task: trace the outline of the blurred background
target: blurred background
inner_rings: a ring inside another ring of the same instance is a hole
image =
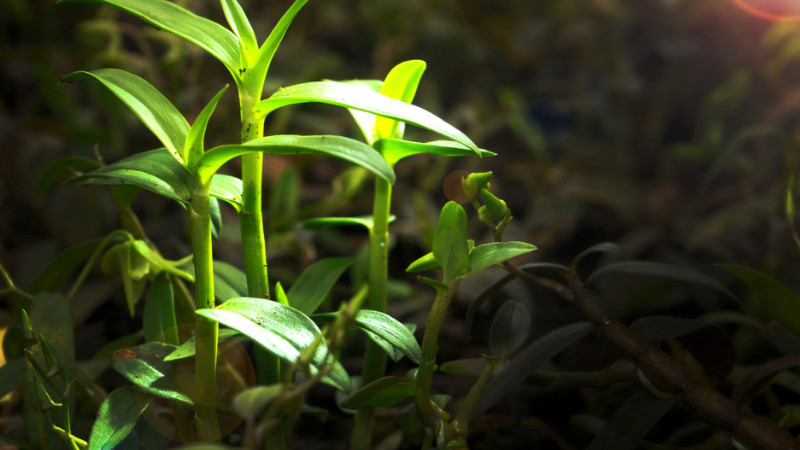
[[[766,20],[741,6],[754,6],[773,19],[798,13],[789,1],[727,0],[367,0],[310,1],[291,27],[270,69],[265,95],[281,86],[321,79],[382,79],[392,66],[407,59],[423,59],[429,64],[414,102],[438,114],[497,156],[489,159],[417,157],[398,163],[394,202],[396,240],[393,248],[394,314],[423,324],[431,294],[404,273],[405,266],[429,249],[439,209],[447,199],[441,187],[453,171],[493,171],[492,190],[507,202],[515,217],[505,238],[532,242],[540,248],[528,260],[566,262],[588,246],[608,240],[620,244],[631,258],[666,262],[700,269],[742,290],[712,264],[725,262],[743,265],[767,272],[800,292],[800,264],[786,208],[791,176],[798,168],[800,93],[800,22]],[[38,181],[51,164],[66,156],[100,157],[108,162],[157,146],[156,140],[117,99],[95,83],[59,84],[59,77],[81,69],[120,67],[143,76],[160,89],[191,121],[230,77],[221,65],[202,51],[114,9],[93,4],[58,5],[44,0],[3,0],[0,11],[0,259],[20,286],[30,285],[46,262],[66,247],[103,236],[120,225],[111,197],[101,190]],[[367,215],[371,202],[371,180],[359,171],[326,159],[269,157],[265,163],[269,242],[274,277],[291,281],[299,269],[320,256],[347,255],[364,248],[365,237],[354,231],[307,232],[296,229],[296,221],[321,215]],[[122,308],[103,306],[110,297],[120,304],[119,280],[100,277],[87,285],[84,307],[75,312],[86,357],[118,332],[97,320],[130,321]],[[143,192],[133,205],[150,237],[167,257],[178,259],[189,253],[181,210],[174,204]],[[335,133],[359,137],[348,113],[335,107],[304,105],[285,109],[268,118],[266,133]],[[721,307],[717,300],[699,301],[673,295],[636,297],[625,282],[602,286],[623,318],[659,312],[694,315]],[[522,285],[508,290],[530,305],[537,334],[575,318],[573,311]],[[238,100],[228,91],[212,119],[206,147],[238,140]],[[262,40],[289,5],[289,1],[240,1]],[[219,258],[241,266],[235,212],[224,209],[225,226],[216,250]],[[467,339],[460,321],[471,290],[489,282],[486,278],[473,280],[452,316],[451,347],[443,344],[444,356],[457,356]],[[224,24],[217,0],[183,0],[175,2]],[[491,236],[476,223],[470,223],[474,239],[486,241]],[[410,128],[406,137],[423,140],[434,137]],[[478,334],[470,352],[479,355],[483,344]]]

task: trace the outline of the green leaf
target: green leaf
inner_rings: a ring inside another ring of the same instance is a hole
[[[192,357],[196,354],[195,336],[191,336],[188,340],[176,348],[164,358],[164,362],[168,362],[181,359]],[[239,335],[239,331],[224,328],[219,330],[218,335],[218,341],[222,342],[229,338]]]
[[[287,296],[280,282],[277,282],[275,286],[275,301],[285,306],[289,306],[289,301]]]
[[[381,89],[380,93],[388,97],[405,102],[410,104],[413,100],[416,93],[419,82],[426,68],[426,63],[421,60],[411,60],[400,63],[393,67],[385,79]],[[378,116],[375,121],[375,139],[388,138],[402,138],[404,132],[404,128],[402,122],[384,117]]]
[[[177,276],[191,282],[194,282],[194,276],[179,268],[181,262],[167,260],[163,257],[146,242],[142,240],[129,241],[129,245],[132,245],[136,252],[150,264],[148,271],[157,272],[163,271]]]
[[[441,212],[437,229],[434,236],[433,255],[442,268],[443,272],[443,283],[447,284],[455,278],[460,276],[468,269],[470,260],[469,251],[466,236],[466,214],[463,208],[453,201],[449,201],[443,208]]]
[[[314,263],[305,270],[286,293],[290,305],[304,314],[312,314],[326,298],[339,278],[354,261],[349,258],[325,258]]]
[[[384,138],[373,142],[373,147],[380,152],[390,165],[394,166],[397,162],[406,157],[418,154],[429,154],[452,157],[459,156],[475,156],[475,151],[468,147],[455,141],[445,140],[439,140],[423,143],[393,138]],[[497,155],[496,153],[483,149],[479,149],[479,153],[481,157],[488,157]]]
[[[259,345],[271,353],[290,363],[295,363],[303,350],[316,342],[321,332],[310,318],[292,307],[264,299],[250,298],[235,298],[227,301],[214,309],[202,309],[195,312],[200,315],[216,321],[226,326],[234,329],[251,338]],[[322,380],[346,392],[350,390],[350,381],[347,374],[338,362],[333,362],[328,368],[332,372]],[[312,358],[311,373],[315,373],[323,366],[328,365],[326,348],[324,344],[318,346]]]
[[[201,47],[225,65],[231,73],[237,76],[240,62],[238,40],[232,32],[215,22],[197,15],[175,4],[165,0],[59,0],[59,3],[70,3],[79,2],[102,3],[117,7],[160,29],[181,37]]]
[[[477,377],[482,374],[487,365],[487,360],[482,357],[480,358],[473,358],[448,361],[442,364],[439,369],[440,372],[452,375],[465,376],[472,376]]]
[[[407,326],[385,313],[379,311],[362,309],[358,311],[354,318],[355,325],[366,332],[372,338],[376,338],[377,343],[386,342],[391,349],[396,349],[417,364],[421,356],[421,349],[413,333]],[[326,323],[333,322],[339,313],[334,313],[316,314],[311,317],[316,321]],[[388,354],[394,358],[393,352],[387,350]]]
[[[186,137],[183,149],[183,154],[185,158],[187,167],[192,170],[204,151],[204,139],[209,120],[222,96],[228,88],[227,83],[212,99],[204,108],[190,128]],[[237,0],[229,0],[235,3]]]
[[[301,224],[301,228],[307,229],[318,230],[342,226],[362,226],[369,230],[371,230],[373,226],[373,216],[358,216],[356,217],[323,217],[311,219],[306,221]],[[389,215],[389,223],[393,222],[397,217],[394,215]]]
[[[602,242],[594,245],[585,250],[575,257],[570,264],[570,268],[573,272],[583,259],[588,256],[595,253],[605,253],[612,254],[621,259],[625,259],[627,257],[622,247],[615,243],[609,242]]]
[[[440,270],[441,266],[434,256],[432,252],[427,254],[426,254],[416,260],[409,265],[406,271],[411,273],[418,272]]]
[[[587,285],[601,277],[613,274],[645,275],[659,278],[692,283],[710,288],[730,298],[738,303],[739,299],[717,280],[696,270],[686,267],[657,262],[641,261],[624,261],[605,266],[593,273],[585,282]]]
[[[86,171],[93,170],[98,168],[98,162],[88,158],[76,156],[68,156],[70,157],[60,158],[45,168],[40,177],[37,185],[36,192],[37,199],[41,200],[52,190],[67,179]]]
[[[29,318],[35,332],[44,340],[50,343],[64,369],[64,373],[68,379],[77,379],[74,334],[72,319],[72,313],[70,303],[62,294],[42,291],[35,296],[28,311]]]
[[[127,105],[154,134],[181,165],[185,165],[184,144],[190,128],[188,122],[169,100],[147,81],[138,76],[120,69],[100,69],[93,71],[81,71],[75,72],[65,77],[63,81],[72,81],[88,78],[94,78],[102,83]]]
[[[90,184],[110,185],[127,184],[132,184],[183,204],[189,203],[191,193],[191,186],[190,175],[183,166],[174,159],[166,149],[162,148],[136,154],[104,167],[75,178],[71,182],[90,180]]]
[[[495,242],[479,245],[472,250],[469,256],[469,271],[463,276],[469,276],[489,267],[503,262],[520,255],[536,250],[537,246],[523,242],[511,241],[505,242]]]
[[[88,443],[90,450],[111,450],[115,448],[129,435],[149,404],[150,400],[149,396],[140,396],[132,386],[123,386],[111,392],[101,404],[97,419],[94,423]]]
[[[796,336],[800,336],[800,297],[794,292],[777,280],[763,273],[741,266],[730,264],[720,264],[719,267],[734,275],[746,283],[753,291],[758,299],[776,323],[789,332]]]
[[[281,89],[268,98],[257,104],[254,113],[265,117],[273,111],[281,107],[295,104],[311,102],[318,102],[356,109],[412,124],[434,132],[459,143],[473,150],[476,154],[480,154],[478,147],[464,134],[437,116],[419,107],[386,97],[367,88],[346,83],[330,81],[304,83]]]
[[[341,404],[342,407],[350,409],[357,409],[365,407],[373,407],[393,405],[413,397],[416,389],[416,380],[410,379],[403,379],[393,376],[387,376],[376,380],[360,388],[344,400]]]
[[[215,174],[211,181],[209,195],[224,201],[231,205],[237,212],[237,213],[241,211],[242,203],[242,194],[243,184],[241,179],[233,176],[222,174]]]
[[[58,291],[60,287],[85,260],[89,259],[91,254],[98,249],[103,240],[92,240],[68,248],[58,254],[46,265],[44,269],[27,290],[29,292],[34,294],[41,291]]]
[[[248,60],[258,52],[258,46],[255,34],[249,21],[245,13],[237,0],[221,0],[221,4],[227,21],[231,28],[238,38],[244,48]]]
[[[276,227],[277,222],[289,221],[293,226],[300,203],[300,193],[302,180],[298,171],[293,165],[289,165],[282,172],[270,193],[268,208],[268,213],[275,223],[273,225],[273,229],[280,228]]]
[[[201,157],[197,167],[197,174],[204,183],[226,162],[235,157],[250,153],[262,153],[288,155],[301,154],[325,154],[349,161],[366,169],[391,183],[395,180],[394,172],[380,155],[364,143],[340,136],[313,136],[275,135],[252,140],[242,144],[232,145],[222,145],[209,150]]]
[[[232,404],[234,410],[238,415],[244,419],[250,419],[257,418],[266,406],[270,404],[279,394],[282,386],[281,384],[274,384],[270,385],[261,385],[252,387],[239,392],[234,398]]]
[[[281,18],[248,66],[246,71],[242,75],[243,84],[246,91],[252,95],[257,95],[256,100],[261,98],[261,93],[264,81],[275,53],[284,36],[289,26],[297,14],[307,2],[309,0],[296,0],[289,9]]]
[[[217,240],[219,239],[223,224],[220,206],[219,205],[219,200],[215,197],[209,197],[209,216],[211,224],[211,232],[213,240]]]
[[[177,331],[177,323],[175,313],[174,296],[172,285],[164,273],[160,273],[151,284],[150,289],[145,301],[143,316],[143,326],[146,342],[162,342],[174,345],[179,345],[179,339]]]
[[[509,300],[504,303],[496,314],[492,322],[490,330],[490,347],[492,355],[502,358],[513,352],[523,344],[529,336],[531,329],[531,316],[529,311],[521,302],[514,300]]]
[[[215,260],[213,263],[215,297],[220,301],[224,301],[232,298],[247,296],[247,286],[246,275],[237,267],[223,261]]]
[[[193,403],[190,397],[183,392],[174,389],[178,382],[177,366],[172,363],[167,362],[163,359],[177,348],[173,345],[157,342],[152,342],[115,352],[112,361],[113,368],[135,385],[147,392],[155,396],[192,405]]]

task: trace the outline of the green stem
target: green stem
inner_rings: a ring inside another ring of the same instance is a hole
[[[217,388],[216,373],[218,330],[218,322],[198,315],[195,324],[196,354],[196,405],[195,415],[198,437],[201,441],[213,441],[220,438],[219,424],[217,420],[216,407]],[[195,187],[188,210],[195,271],[195,303],[197,309],[215,308],[214,295],[211,223],[209,212],[209,185]]]
[[[375,178],[373,213],[373,225],[370,230],[368,283],[369,287],[368,308],[377,311],[386,312],[387,306],[388,260],[389,233],[388,228],[391,204],[391,197],[392,187],[390,183],[380,178]],[[351,437],[351,450],[365,450],[371,448],[371,442],[375,408],[371,406],[357,410],[354,427]],[[386,361],[386,355],[383,349],[371,340],[367,340],[362,377],[362,386],[382,377],[385,373]]]
[[[416,407],[425,426],[434,427],[439,423],[440,412],[437,406],[432,402],[431,395],[432,380],[438,346],[438,337],[442,326],[451,300],[460,282],[459,278],[452,280],[447,289],[437,289],[437,294],[433,303],[423,337],[422,350],[419,367],[417,374],[417,385],[415,399]]]
[[[452,424],[456,435],[458,439],[465,442],[468,436],[469,424],[474,410],[486,386],[491,379],[497,362],[489,362],[482,372],[479,378],[470,390],[466,398],[459,408],[456,418]]]

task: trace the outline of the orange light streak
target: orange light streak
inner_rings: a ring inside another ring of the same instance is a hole
[[[732,0],[737,6],[749,14],[762,19],[777,22],[787,22],[800,21],[800,14],[781,14],[764,11],[754,6],[746,0]]]

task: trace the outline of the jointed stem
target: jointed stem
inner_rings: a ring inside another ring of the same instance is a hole
[[[197,425],[198,438],[202,441],[211,441],[220,439],[220,434],[216,411],[217,384],[216,375],[218,323],[204,317],[197,317],[195,326],[196,352],[196,404],[195,417]],[[195,300],[197,309],[213,308],[215,306],[213,277],[211,223],[209,212],[209,186],[198,186],[193,193],[189,207],[189,216],[195,271]]]
[[[388,227],[390,212],[392,187],[390,183],[377,177],[375,181],[373,212],[373,225],[370,231],[368,280],[369,284],[368,308],[382,312],[386,312],[387,306],[388,256],[388,247],[389,241]],[[374,408],[367,407],[357,410],[351,441],[351,450],[361,450],[371,448],[371,442],[374,414]],[[372,341],[368,339],[366,347],[362,377],[362,386],[384,376],[386,362],[386,355],[383,349]]]

